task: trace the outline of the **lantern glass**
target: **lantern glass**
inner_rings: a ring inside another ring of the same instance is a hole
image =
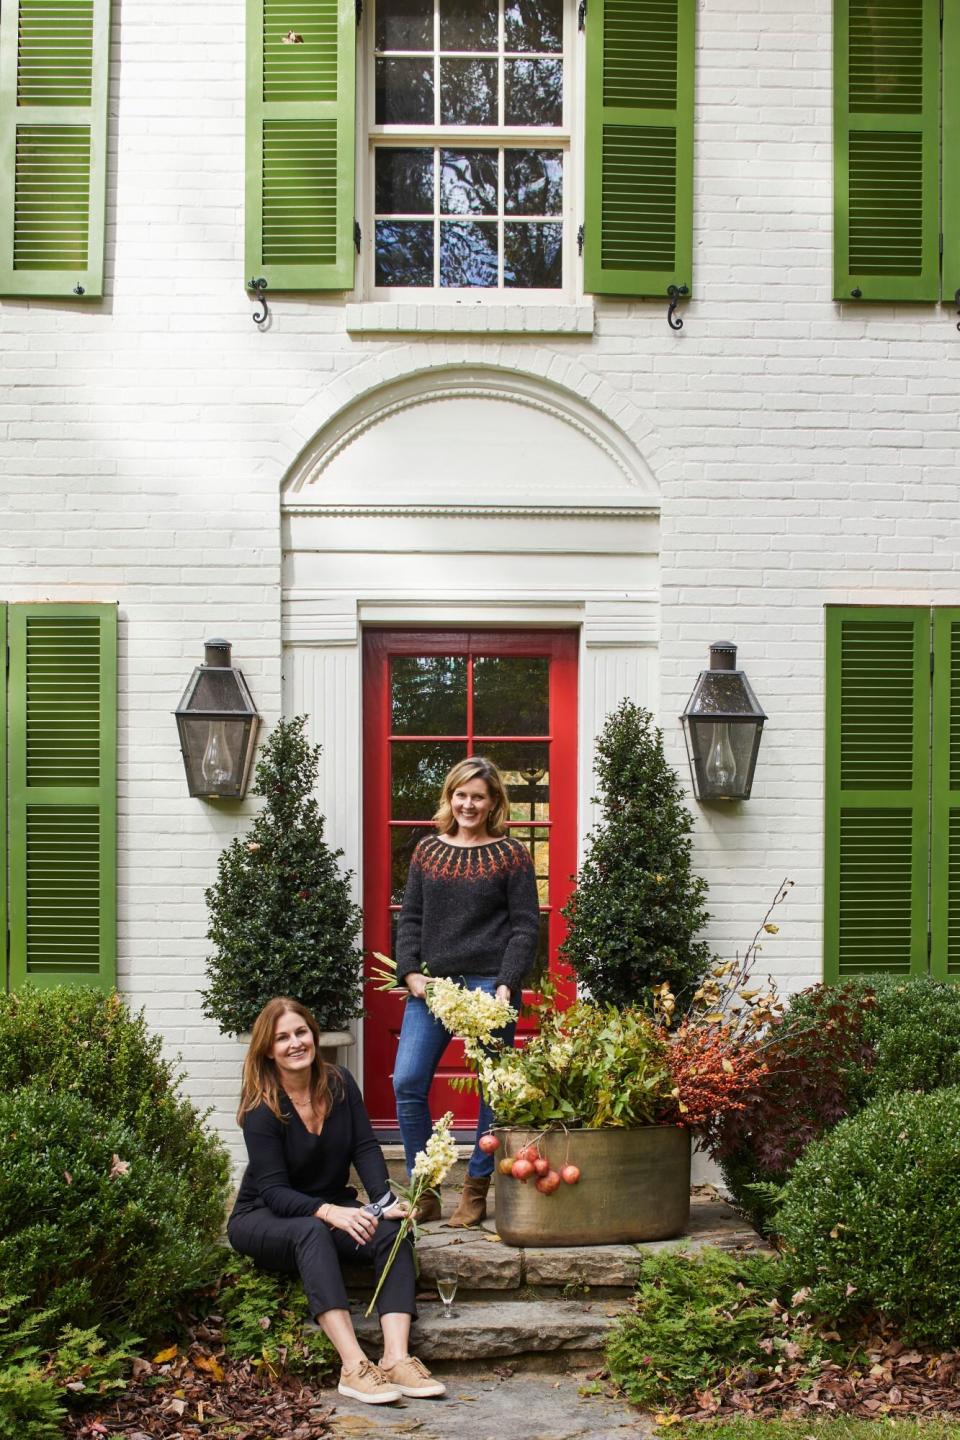
[[[229,646],[225,641],[207,642],[207,662],[195,669],[176,712],[181,748],[190,795],[214,798],[242,798],[245,793],[254,752],[259,718],[241,672],[229,664]]]
[[[765,715],[760,707],[744,672],[734,669],[736,649],[726,641],[711,649],[711,669],[701,672],[682,718],[695,797],[700,800],[721,800],[746,799],[750,797]]]

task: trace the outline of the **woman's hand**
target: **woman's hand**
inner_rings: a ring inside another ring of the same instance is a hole
[[[407,1201],[397,1200],[382,1212],[382,1218],[393,1220],[400,1220],[406,1217],[410,1212],[410,1207]]]
[[[504,1001],[510,1004],[512,999],[510,987],[506,985],[502,984],[496,987],[495,996],[497,1000]]]
[[[410,972],[404,977],[406,985],[411,995],[415,998],[424,999],[427,988],[427,977],[418,972]]]
[[[361,1209],[348,1206],[339,1206],[326,1203],[315,1212],[317,1217],[334,1228],[340,1230],[354,1238],[359,1246],[374,1237],[379,1221],[378,1217]]]

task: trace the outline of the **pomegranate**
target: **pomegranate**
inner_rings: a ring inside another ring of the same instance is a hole
[[[539,1152],[536,1145],[531,1144],[524,1148],[519,1153],[519,1158],[529,1161],[532,1165],[539,1157]]]
[[[581,1173],[579,1167],[571,1163],[567,1163],[561,1168],[560,1177],[563,1182],[569,1185],[573,1185],[579,1182]]]
[[[538,1157],[533,1163],[535,1171],[538,1177],[546,1175],[550,1169],[550,1163],[545,1157]]]
[[[498,1170],[500,1174],[507,1176],[511,1175],[514,1165],[514,1158],[509,1156],[504,1156],[500,1161],[498,1165]]]
[[[548,1172],[536,1181],[536,1187],[539,1192],[546,1195],[553,1194],[558,1188],[561,1182],[559,1174],[553,1170],[548,1170]]]
[[[534,1172],[534,1168],[532,1163],[521,1155],[520,1157],[515,1159],[513,1165],[511,1172],[514,1178],[524,1183]]]
[[[492,1154],[499,1148],[499,1142],[498,1137],[491,1133],[486,1133],[480,1137],[478,1144],[480,1149],[485,1153]]]

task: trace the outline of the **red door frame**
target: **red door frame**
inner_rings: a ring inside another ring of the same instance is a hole
[[[472,737],[481,747],[485,740],[546,739],[549,746],[550,820],[536,824],[550,830],[549,905],[540,908],[548,911],[549,966],[561,1004],[570,1004],[576,992],[572,972],[556,958],[566,927],[560,912],[572,889],[577,860],[577,723],[578,637],[575,631],[412,630],[366,629],[363,638],[363,895],[365,952],[390,952],[391,827],[406,822],[391,822],[390,665],[391,656],[465,654],[469,658],[481,655],[549,658],[549,736]],[[380,1131],[396,1131],[396,1118],[391,1079],[403,1006],[402,998],[367,987],[364,1056],[364,1094],[373,1124]],[[465,1073],[461,1045],[453,1042],[444,1055],[431,1095],[433,1113],[453,1109],[459,1127],[470,1126],[477,1110],[475,1097],[457,1092],[448,1084],[448,1077]],[[526,1017],[517,1026],[521,1036],[535,1027]],[[441,738],[464,740],[465,754],[469,736]],[[472,710],[467,716],[468,731],[472,731]],[[516,822],[518,828],[529,828],[529,822]]]

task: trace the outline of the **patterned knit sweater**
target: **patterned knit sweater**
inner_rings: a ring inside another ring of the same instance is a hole
[[[496,982],[517,990],[533,964],[538,946],[539,914],[537,886],[529,853],[521,843],[508,836],[479,845],[464,847],[449,844],[438,835],[421,839],[412,856],[397,933],[397,978],[422,969],[435,977],[464,974],[496,977]]]

